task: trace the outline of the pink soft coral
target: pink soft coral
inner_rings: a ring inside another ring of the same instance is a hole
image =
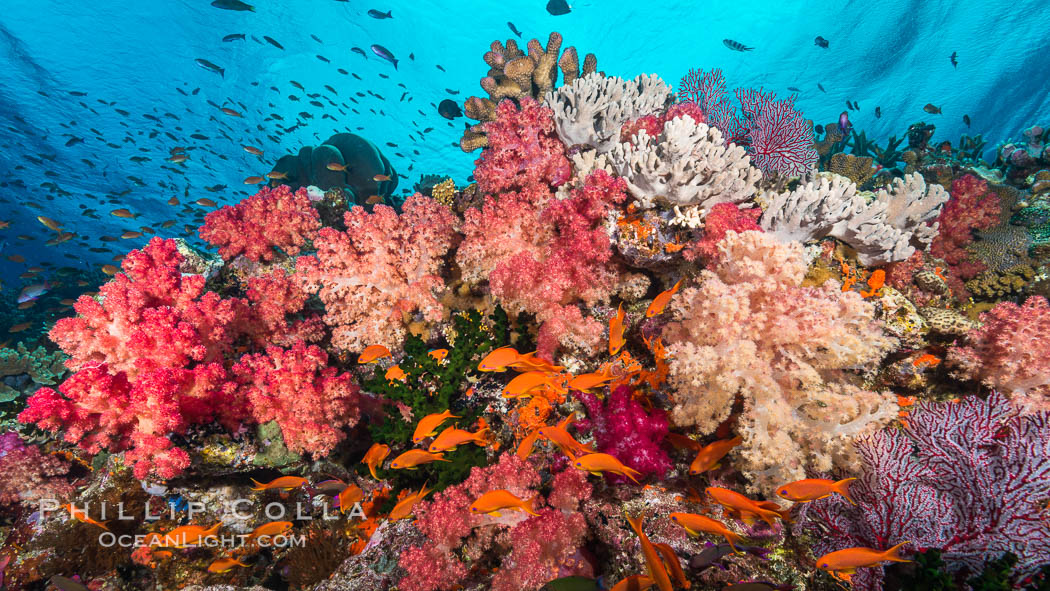
[[[718,244],[725,236],[727,232],[732,231],[739,233],[747,231],[762,231],[757,222],[762,213],[761,208],[754,208],[746,209],[732,203],[720,203],[713,206],[704,221],[703,237],[699,240],[691,243],[683,250],[683,257],[690,261],[699,259],[706,264],[711,264],[717,261],[718,253]]]
[[[490,194],[522,189],[527,186],[537,184],[559,186],[572,177],[572,167],[565,154],[565,147],[556,136],[552,109],[541,105],[529,96],[520,99],[520,108],[511,100],[502,100],[496,110],[496,120],[483,124],[488,138],[488,147],[484,149],[476,164],[474,175],[481,190]]]
[[[713,269],[701,271],[699,287],[686,289],[671,301],[684,320],[669,325],[665,331],[671,359],[670,380],[676,391],[672,420],[681,425],[695,425],[710,434],[729,416],[737,399],[743,402],[737,430],[744,439],[741,468],[752,480],[751,489],[769,494],[777,484],[803,478],[808,471],[825,471],[854,459],[851,438],[856,434],[868,432],[893,419],[898,411],[891,395],[866,391],[855,385],[847,370],[878,362],[893,344],[874,319],[874,307],[855,292],[842,292],[833,280],[820,287],[799,287],[808,268],[800,242],[781,243],[771,235],[753,231],[741,233],[729,232],[720,244],[719,262]]]
[[[296,255],[307,241],[312,240],[321,225],[319,214],[312,206],[305,187],[293,193],[287,185],[280,185],[274,189],[264,188],[254,195],[233,206],[226,206],[207,215],[204,224],[200,229],[200,235],[206,242],[219,247],[219,254],[228,261],[241,254],[254,262],[274,260],[276,247],[288,255]]]
[[[435,294],[445,286],[440,274],[443,258],[451,246],[455,219],[449,209],[430,198],[417,194],[405,201],[400,215],[392,208],[378,204],[371,214],[358,205],[344,215],[347,231],[323,228],[315,241],[316,255],[298,258],[296,272],[308,290],[317,290],[325,308],[324,322],[332,328],[332,344],[342,349],[359,350],[373,344],[398,347],[405,335],[405,321],[418,312],[427,321],[441,320],[443,310]]]
[[[327,354],[319,347],[298,341],[288,351],[276,346],[267,347],[266,353],[244,355],[231,371],[243,383],[244,394],[251,406],[254,419],[260,423],[274,420],[280,425],[285,444],[293,452],[326,455],[344,438],[343,428],[353,426],[359,418],[359,390],[347,373],[340,374],[336,368],[327,366]]]
[[[590,495],[590,486],[576,476],[556,477],[550,499],[555,508],[542,508],[538,499],[535,505],[539,516],[533,516],[517,511],[506,511],[499,517],[475,514],[468,510],[472,502],[489,491],[503,489],[525,500],[536,496],[535,488],[540,485],[540,475],[533,467],[513,453],[504,453],[497,463],[483,468],[475,467],[466,481],[446,490],[416,507],[416,525],[429,539],[423,547],[411,548],[401,553],[400,564],[408,573],[398,586],[413,591],[429,591],[452,588],[467,576],[467,569],[451,551],[461,546],[460,553],[475,561],[494,551],[503,557],[499,572],[492,581],[491,588],[501,590],[535,590],[555,577],[572,575],[593,575],[589,564],[575,559],[586,532],[586,523],[582,515],[575,511],[577,504]]]
[[[630,467],[647,476],[652,475],[662,479],[673,465],[667,453],[661,445],[668,432],[668,423],[665,411],[656,408],[647,413],[640,403],[632,398],[632,389],[628,386],[621,386],[612,390],[603,402],[595,395],[588,392],[574,392],[576,396],[583,402],[587,409],[588,419],[577,421],[576,428],[584,432],[593,430],[598,451],[611,454]],[[610,476],[610,478],[626,481],[624,477]]]
[[[41,499],[50,499],[61,500],[73,493],[73,487],[63,478],[70,468],[69,463],[55,456],[43,454],[36,445],[25,446],[16,432],[9,431],[0,436],[0,474],[4,474],[0,481],[0,506],[21,503],[27,506],[33,506]]]
[[[974,239],[974,231],[987,229],[999,223],[1001,205],[999,197],[989,189],[987,182],[973,175],[968,174],[953,181],[951,189],[951,197],[944,205],[938,218],[939,225],[937,234],[930,246],[930,253],[935,257],[943,259],[949,266],[950,276],[959,280],[969,279],[986,269],[986,265],[965,249]],[[953,285],[953,288],[961,288],[961,280],[958,285]]]
[[[300,319],[290,318],[302,312],[309,295],[303,288],[301,282],[297,281],[282,268],[274,268],[267,274],[250,277],[247,281],[246,297],[251,303],[252,321],[248,323],[248,327],[256,343],[261,346],[272,344],[288,346],[299,340],[310,342],[320,341],[324,336],[324,324],[316,314],[309,314]]]
[[[981,315],[982,326],[967,333],[965,346],[955,346],[949,352],[948,361],[961,367],[966,374],[979,379],[988,386],[1012,396],[1014,402],[1030,411],[1045,410],[1050,411],[1050,338],[1050,306],[1043,296],[1032,296],[1021,306],[1011,302],[1000,302],[995,307]]]
[[[577,304],[591,305],[608,298],[619,278],[618,269],[609,263],[612,252],[602,221],[611,208],[625,199],[625,182],[598,169],[588,176],[583,187],[573,190],[568,199],[555,200],[544,186],[534,185],[523,191],[487,197],[482,208],[467,211],[463,228],[466,237],[457,254],[457,261],[468,282],[488,279],[494,296],[510,311],[532,313],[541,324],[538,343],[541,354],[550,355],[559,345],[587,351],[596,347],[602,335],[602,325],[592,318],[584,317]]]
[[[95,454],[104,448],[113,452],[126,451],[125,460],[135,464],[135,477],[144,478],[152,471],[164,478],[174,477],[190,464],[187,452],[172,445],[169,435],[185,433],[190,424],[218,421],[234,430],[248,411],[229,381],[223,362],[245,312],[245,301],[203,292],[203,276],[183,276],[178,269],[182,260],[174,241],[154,238],[141,250],[131,251],[122,262],[124,271],[101,288],[98,300],[83,295],[74,306],[79,316],[59,320],[49,335],[70,357],[66,365],[76,372],[56,390],[45,387],[32,396],[18,420],[53,431],[65,430],[65,440]]]

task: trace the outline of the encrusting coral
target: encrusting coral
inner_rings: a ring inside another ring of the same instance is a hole
[[[701,271],[698,287],[685,289],[673,307],[684,318],[664,330],[671,358],[670,382],[677,392],[671,416],[676,426],[694,426],[704,433],[711,433],[730,416],[736,399],[743,400],[743,409],[736,421],[737,431],[743,438],[740,470],[750,479],[750,489],[768,493],[779,483],[805,478],[807,471],[826,471],[855,460],[851,438],[887,424],[898,412],[893,395],[865,390],[848,370],[878,362],[894,344],[874,319],[874,308],[854,292],[843,292],[830,281],[820,288],[799,287],[808,268],[799,242],[780,243],[772,234],[751,231],[738,234],[730,231],[719,246],[720,259],[713,269]]]

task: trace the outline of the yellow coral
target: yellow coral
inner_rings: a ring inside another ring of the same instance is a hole
[[[456,186],[454,181],[451,177],[434,186],[431,192],[432,197],[438,202],[447,206],[451,206],[454,200],[456,191]]]
[[[873,157],[859,157],[852,155],[839,152],[833,155],[828,166],[828,171],[847,177],[857,185],[862,185],[873,177],[876,171],[873,165]]]

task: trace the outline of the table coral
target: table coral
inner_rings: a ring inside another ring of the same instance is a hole
[[[1046,338],[1050,333],[1050,306],[1044,297],[1032,296],[1021,305],[1010,302],[1001,302],[989,311],[981,314],[981,326],[967,333],[965,343],[949,350],[948,362],[958,366],[961,372],[980,380],[986,385],[1010,395],[1016,403],[1030,410],[1050,410],[1050,341]]]
[[[306,188],[294,192],[287,186],[281,185],[272,189],[264,188],[254,195],[232,206],[225,206],[208,214],[200,231],[201,238],[210,244],[219,248],[220,255],[227,261],[241,255],[254,262],[274,260],[277,250],[287,255],[296,255],[307,242],[313,239],[321,225],[319,213],[312,206]]]
[[[829,470],[834,465],[848,464],[855,458],[849,442],[853,436],[870,431],[894,418],[897,411],[892,395],[867,391],[855,384],[848,370],[879,361],[894,344],[874,318],[874,307],[855,292],[842,292],[833,280],[820,287],[799,287],[807,270],[801,243],[781,243],[770,234],[751,231],[738,234],[730,231],[720,245],[720,261],[713,269],[700,272],[700,287],[685,289],[671,305],[683,318],[664,329],[671,360],[670,380],[676,391],[672,420],[683,427],[693,425],[710,434],[729,416],[735,400],[742,397],[744,408],[736,429],[743,438],[741,471],[751,479],[750,489],[769,494],[776,485],[806,477],[807,471]]]
[[[391,207],[379,205],[370,213],[360,206],[354,207],[343,216],[347,229],[344,233],[327,227],[320,230],[315,241],[316,254],[299,258],[296,263],[296,275],[309,291],[317,291],[325,306],[324,323],[331,327],[333,345],[341,349],[359,351],[370,345],[381,344],[391,348],[399,346],[405,334],[405,319],[419,312],[426,321],[436,321],[442,318],[442,307],[436,296],[445,286],[439,273],[443,257],[451,246],[454,217],[448,208],[417,193],[405,202],[400,215]]]
[[[884,430],[860,439],[857,444],[862,464],[849,490],[856,506],[835,495],[802,505],[797,521],[799,530],[814,534],[814,556],[856,545],[880,549],[905,541],[913,542],[908,549],[940,549],[951,573],[964,570],[975,576],[984,564],[1010,551],[1020,559],[1013,576],[1019,581],[1050,561],[1050,534],[1045,525],[1045,499],[1050,493],[1050,413],[1020,414],[1004,396],[995,393],[986,400],[970,396],[957,403],[921,403],[909,414],[903,430]],[[860,569],[851,581],[857,590],[881,589],[882,567]]]

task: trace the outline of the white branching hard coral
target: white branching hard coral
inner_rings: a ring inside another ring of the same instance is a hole
[[[854,436],[871,431],[893,420],[898,411],[893,394],[865,391],[853,369],[879,362],[894,344],[874,318],[874,307],[855,292],[843,292],[833,280],[819,287],[800,287],[807,268],[801,243],[780,241],[773,235],[759,232],[729,233],[720,244],[721,260],[713,269],[702,271],[698,287],[684,290],[672,305],[683,320],[670,324],[664,332],[671,353],[670,382],[675,389],[674,423],[711,433],[728,417],[738,397],[744,405],[736,427],[743,438],[741,470],[751,479],[750,490],[771,495],[775,486],[852,462],[854,452],[850,443]]]
[[[631,193],[642,209],[653,208],[658,202],[667,206],[698,205],[706,211],[716,204],[726,202],[739,203],[748,199],[756,192],[756,184],[761,177],[760,171],[752,166],[744,148],[733,144],[726,145],[718,129],[695,121],[687,115],[667,120],[660,135],[652,138],[643,128],[635,135],[630,143],[617,144],[609,154],[613,166],[627,182]]]
[[[607,152],[619,143],[621,127],[629,120],[663,110],[672,95],[672,89],[656,75],[641,75],[627,82],[618,77],[607,77],[597,73],[591,73],[547,93],[543,102],[553,110],[558,137],[568,146],[585,145],[593,147],[600,153]]]
[[[939,185],[928,186],[918,172],[894,181],[889,188],[880,190],[870,204],[850,180],[838,175],[821,173],[816,180],[802,185],[790,192],[764,196],[766,201],[760,226],[783,240],[807,241],[831,236],[846,242],[857,251],[859,261],[868,267],[907,259],[918,248],[926,248],[936,234],[938,226],[934,221],[950,195]]]

